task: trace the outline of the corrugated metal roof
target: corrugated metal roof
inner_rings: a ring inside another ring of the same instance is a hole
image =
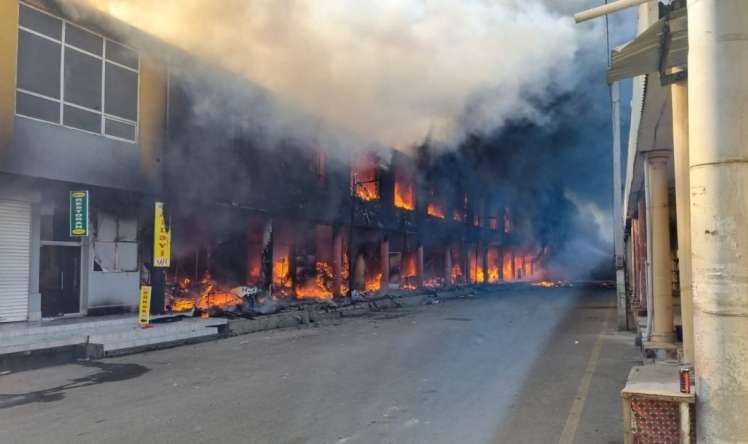
[[[687,36],[687,10],[683,8],[672,11],[668,16],[661,19],[622,48],[613,51],[611,55],[611,65],[608,71],[608,79],[609,83],[645,74],[664,71],[671,68],[687,66],[688,41]]]

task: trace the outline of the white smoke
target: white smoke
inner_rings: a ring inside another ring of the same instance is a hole
[[[538,110],[538,99],[553,93],[571,91],[576,85],[580,68],[575,62],[578,51],[593,39],[601,39],[596,26],[575,26],[569,14],[595,1],[507,0],[381,0],[371,3],[348,0],[171,0],[81,0],[174,45],[218,63],[270,90],[284,101],[317,118],[330,127],[338,127],[385,145],[404,149],[428,136],[447,143],[458,141],[466,131],[497,129],[509,118],[525,118],[542,124],[544,116]]]

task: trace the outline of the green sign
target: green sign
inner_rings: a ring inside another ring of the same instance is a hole
[[[88,212],[89,208],[89,195],[88,191],[70,191],[70,206],[69,210],[70,218],[70,237],[81,237],[88,236],[89,232]]]

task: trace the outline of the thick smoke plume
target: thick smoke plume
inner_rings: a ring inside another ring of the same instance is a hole
[[[576,82],[575,55],[589,36],[588,28],[576,28],[568,14],[570,8],[591,2],[571,2],[500,0],[386,0],[368,3],[343,0],[224,0],[219,2],[199,0],[80,0],[181,48],[239,73],[310,115],[320,117],[326,126],[341,128],[388,147],[407,148],[428,136],[454,144],[470,131],[496,129],[509,119],[526,118],[540,123],[546,118],[528,96],[541,97],[550,89],[572,89]]]
[[[269,147],[286,138],[311,139],[340,153],[369,144],[405,150],[419,158],[425,145],[433,162],[445,164],[448,175],[459,170],[466,176],[475,175],[481,183],[473,186],[504,190],[502,199],[519,213],[528,239],[550,247],[553,256],[549,268],[560,277],[584,278],[601,263],[608,272],[612,263],[609,100],[604,75],[606,52],[603,21],[574,26],[571,14],[602,2],[595,0],[384,0],[370,3],[341,0],[98,0],[70,0],[92,6],[230,72],[250,82],[211,81],[211,70],[196,72],[193,65],[182,71],[176,63],[171,72],[187,86],[195,85],[192,110],[195,118],[221,124],[223,136],[233,138],[232,132],[251,134],[255,144],[267,137]],[[621,28],[621,23],[634,21],[630,15],[612,18],[614,47],[631,37],[632,30]],[[219,84],[225,91],[212,95],[199,85]]]

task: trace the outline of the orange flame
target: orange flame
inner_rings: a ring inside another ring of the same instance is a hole
[[[177,284],[180,290],[180,295],[170,295],[166,304],[175,312],[183,312],[198,309],[202,311],[204,318],[208,316],[207,311],[211,309],[229,309],[243,304],[245,299],[228,291],[218,288],[218,285],[209,273],[206,273],[198,284],[204,288],[197,295],[192,291],[190,279],[186,277],[178,280]]]
[[[430,202],[427,207],[427,214],[430,216],[438,218],[443,219],[445,218],[445,214],[443,210],[439,204],[434,202]]]
[[[380,195],[379,184],[377,176],[377,163],[375,159],[369,156],[364,156],[359,160],[358,164],[353,166],[351,172],[351,186],[352,192],[355,196],[364,201],[374,201],[380,199]]]
[[[414,188],[412,183],[403,183],[399,180],[396,180],[394,188],[394,205],[399,208],[411,211],[415,210],[415,197]]]
[[[455,262],[452,266],[451,275],[451,279],[453,283],[457,283],[457,282],[462,280],[462,270],[460,264],[456,263]]]
[[[370,292],[375,292],[381,289],[382,272],[373,275],[369,277],[367,277],[365,285],[365,291]]]
[[[405,253],[403,257],[403,261],[401,265],[401,284],[400,286],[402,289],[413,290],[417,288],[416,282],[417,274],[417,268],[416,259],[417,253],[412,252],[410,253]]]
[[[309,299],[330,300],[334,297],[331,287],[333,279],[333,270],[331,265],[325,262],[316,262],[315,267],[315,278],[309,280],[295,289],[297,299]]]

